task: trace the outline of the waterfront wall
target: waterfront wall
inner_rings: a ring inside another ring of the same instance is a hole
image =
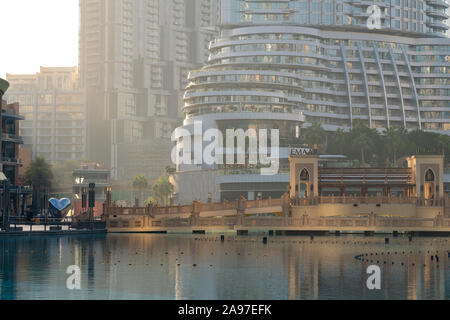
[[[149,206],[144,208],[132,208],[106,207],[107,228],[109,232],[192,232],[196,230],[227,230],[231,231],[244,230],[293,230],[386,231],[443,231],[450,232],[450,218],[446,210],[450,204],[449,199],[437,199],[432,201],[412,198],[332,198],[327,197],[312,199],[305,203],[291,199],[285,194],[284,198],[249,201],[243,198],[234,202],[212,203],[195,202],[190,205],[166,207]]]

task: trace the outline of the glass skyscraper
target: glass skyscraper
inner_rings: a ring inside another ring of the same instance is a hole
[[[209,61],[201,70],[191,71],[185,97],[185,128],[200,120],[208,124],[203,127],[234,128],[258,127],[280,128],[281,147],[289,148],[298,138],[298,127],[306,127],[315,122],[321,123],[326,130],[350,129],[356,119],[361,119],[372,128],[402,127],[408,129],[420,129],[450,134],[450,39],[446,37],[447,1],[437,0],[348,1],[336,0],[279,0],[275,1],[247,0],[221,0],[221,35],[211,43]],[[285,191],[288,179],[282,184],[283,176],[261,178],[247,174],[231,178],[217,168],[209,168],[215,171],[215,190],[216,200],[229,198],[240,194],[251,197],[255,194],[276,196]],[[206,168],[179,166],[176,180],[193,171]],[[178,193],[183,193],[181,181]],[[201,199],[203,195],[194,196]]]

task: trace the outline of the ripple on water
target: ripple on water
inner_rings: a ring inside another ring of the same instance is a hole
[[[389,244],[385,244],[384,237],[367,238],[360,236],[341,235],[339,239],[332,237],[316,237],[311,242],[309,237],[272,237],[264,244],[261,237],[251,236],[227,236],[223,243],[215,235],[167,235],[131,234],[115,235],[111,234],[104,236],[45,237],[0,239],[0,278],[2,285],[1,298],[6,299],[387,299],[450,299],[449,292],[445,286],[450,280],[449,255],[450,245],[446,238],[426,239],[415,237],[411,243],[408,238],[391,238]],[[371,291],[366,288],[366,268],[373,263],[379,265],[382,273],[382,290]],[[74,264],[80,266],[82,290],[73,291],[66,289],[67,267]]]

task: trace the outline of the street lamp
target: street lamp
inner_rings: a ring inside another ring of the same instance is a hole
[[[93,231],[94,227],[94,217],[95,199],[95,190],[96,184],[94,183],[90,183],[89,186],[89,190],[88,195],[89,195],[88,199],[89,215],[89,219],[91,224],[91,228]]]

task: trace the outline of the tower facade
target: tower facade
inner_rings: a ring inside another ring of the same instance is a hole
[[[106,167],[111,168],[113,179],[125,179],[141,173],[150,176],[158,176],[169,162],[170,134],[182,119],[182,103],[183,91],[187,83],[188,72],[202,64],[207,56],[208,44],[215,32],[214,28],[217,12],[217,6],[214,0],[80,0],[81,15],[80,36],[80,61],[81,83],[86,92],[88,109],[88,155],[91,160],[105,163]],[[167,155],[157,159],[149,158],[147,154],[141,154],[139,164],[135,160],[138,153],[149,148],[158,150]]]
[[[25,119],[21,121],[20,134],[23,138],[24,147],[33,150],[33,157],[42,157],[52,163],[70,160],[80,160],[86,157],[86,148],[87,140],[86,131],[87,121],[86,116],[87,112],[84,93],[79,86],[79,75],[77,67],[41,67],[39,73],[26,75],[14,74],[7,74],[7,78],[11,85],[7,98],[9,102],[19,102],[19,112]]]
[[[259,127],[287,129],[284,135],[280,133],[280,147],[301,146],[298,136],[299,114],[304,116],[303,128],[319,121],[325,130],[332,131],[339,129],[350,130],[355,120],[360,119],[370,127],[380,130],[392,127],[402,127],[408,130],[420,129],[450,134],[450,39],[445,36],[448,5],[446,1],[404,0],[366,2],[362,1],[320,0],[287,0],[283,1],[221,0],[220,36],[211,43],[208,63],[202,69],[190,72],[185,98],[185,118],[183,128],[189,129],[197,120],[208,124],[204,128],[248,128],[256,124],[248,122],[248,118],[268,116],[258,123]],[[270,195],[263,189],[268,187],[269,179],[247,174],[230,176],[218,167],[216,182],[217,197],[223,198],[229,188],[236,188],[238,179],[242,186],[232,197],[238,194],[251,197],[255,194]],[[273,182],[275,195],[284,191],[289,179],[285,175]],[[202,169],[196,167],[180,166],[177,175],[179,181],[185,172]],[[289,152],[280,152],[280,163],[286,163]],[[280,117],[297,123],[276,123]],[[260,185],[253,184],[250,191],[249,183],[260,181]]]

